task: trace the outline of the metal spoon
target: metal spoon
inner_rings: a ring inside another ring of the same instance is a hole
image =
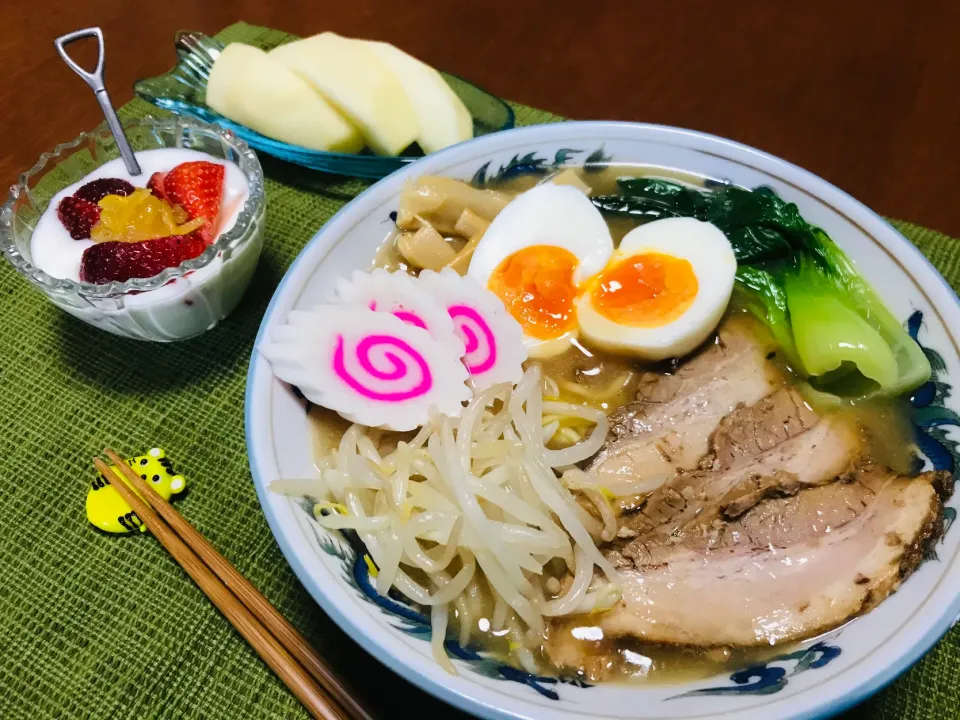
[[[54,43],[59,55],[70,68],[85,81],[94,92],[109,128],[116,142],[127,169],[132,176],[137,176],[142,172],[134,153],[125,135],[120,122],[110,100],[104,83],[103,72],[105,52],[103,34],[98,26],[68,33],[57,38]],[[65,46],[82,38],[96,37],[99,49],[96,67],[92,72],[88,72],[75,62],[66,52]]]

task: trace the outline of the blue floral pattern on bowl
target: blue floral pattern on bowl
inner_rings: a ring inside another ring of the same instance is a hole
[[[686,692],[666,699],[700,696],[736,695],[766,695],[778,692],[786,686],[789,678],[800,674],[810,669],[821,669],[841,654],[841,648],[818,641],[810,647],[774,657],[763,663],[754,664],[733,673],[729,678],[735,685],[704,688]],[[789,671],[777,664],[793,662],[793,667]]]
[[[206,86],[210,71],[224,44],[196,31],[180,31],[174,40],[179,62],[173,69],[162,75],[137,81],[133,89],[141,98],[165,110],[229,128],[256,150],[307,168],[354,177],[381,178],[418,159],[422,155],[410,154],[387,157],[374,155],[368,152],[355,154],[318,151],[290,144],[267,137],[243,125],[234,122],[211,109],[205,102]],[[441,73],[448,84],[464,103],[474,120],[474,135],[478,136],[512,128],[515,122],[513,110],[504,101],[459,77],[446,73]]]
[[[471,180],[472,185],[480,188],[514,179],[526,175],[543,175],[569,165],[581,165],[587,173],[603,170],[612,159],[601,146],[588,154],[581,162],[577,158],[587,152],[580,149],[564,148],[557,150],[552,159],[539,156],[533,151],[523,155],[517,154],[491,174],[491,162],[484,163],[474,174]]]

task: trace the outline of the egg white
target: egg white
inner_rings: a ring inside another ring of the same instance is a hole
[[[678,318],[658,327],[642,328],[616,323],[600,314],[593,306],[591,293],[583,293],[576,301],[579,329],[582,336],[592,344],[606,350],[654,361],[683,356],[697,347],[713,332],[724,314],[732,293],[737,265],[733,250],[725,235],[715,225],[690,218],[670,218],[649,223],[634,229],[625,236],[610,261],[610,265],[619,263],[629,257],[646,253],[659,253],[689,261],[698,284],[697,294],[691,306]]]
[[[613,242],[605,219],[584,194],[575,187],[545,183],[522,193],[503,208],[484,233],[471,259],[467,274],[487,289],[493,273],[505,259],[524,248],[542,245],[558,247],[569,251],[578,261],[573,277],[574,284],[579,285],[602,269],[613,253]],[[577,334],[575,329],[562,336],[543,340],[524,334],[524,342],[531,357],[546,357],[564,352]]]

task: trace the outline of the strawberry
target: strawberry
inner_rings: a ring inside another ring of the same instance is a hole
[[[57,209],[58,217],[73,239],[77,240],[90,238],[92,228],[99,220],[101,211],[97,204],[84,199],[69,195],[61,200]]]
[[[169,202],[181,205],[191,218],[204,217],[212,224],[216,222],[222,198],[225,170],[223,165],[206,161],[191,161],[179,165],[170,170],[162,180],[162,190]]]
[[[95,244],[84,251],[81,263],[80,280],[97,284],[103,284],[118,281],[122,282],[132,278],[147,278],[155,276],[167,268],[179,266],[185,260],[197,257],[208,246],[198,230],[182,236],[171,236],[131,243],[123,242],[106,242]]]
[[[164,190],[164,180],[167,174],[162,172],[154,172],[151,176],[146,186],[154,196],[160,199],[167,200],[166,194]]]
[[[114,195],[125,197],[133,193],[135,189],[132,184],[124,180],[116,178],[102,178],[87,183],[82,186],[74,193],[74,197],[94,203],[98,203],[102,198],[108,195]]]

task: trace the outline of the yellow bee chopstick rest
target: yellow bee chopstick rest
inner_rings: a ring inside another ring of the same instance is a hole
[[[146,531],[146,528],[138,517],[102,474],[98,474],[87,494],[86,503],[86,513],[88,521],[101,530],[111,533],[129,533],[135,530]],[[184,477],[175,473],[165,451],[159,448],[153,448],[144,455],[128,459],[127,464],[137,472],[163,499],[168,500],[175,494],[181,493],[186,487],[186,482]],[[124,482],[136,492],[125,478]]]

